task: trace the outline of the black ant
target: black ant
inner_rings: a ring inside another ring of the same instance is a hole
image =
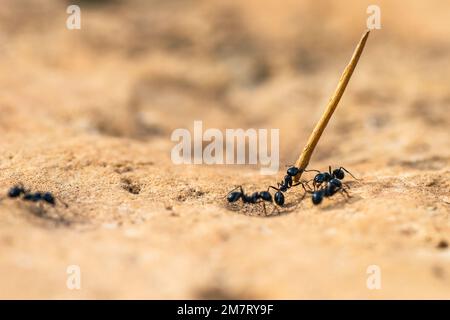
[[[303,182],[293,183],[293,177],[300,173],[300,169],[294,166],[292,166],[287,169],[287,174],[284,178],[282,182],[277,184],[277,187],[273,186],[269,186],[268,191],[256,192],[250,195],[245,194],[242,186],[237,187],[230,192],[227,197],[228,202],[232,203],[237,201],[241,198],[244,203],[258,203],[258,200],[262,200],[264,206],[264,210],[266,213],[265,202],[275,202],[279,206],[283,206],[285,202],[285,198],[283,192],[285,192],[290,188],[301,184],[304,190],[306,195],[306,189]],[[269,191],[270,187],[276,191],[272,199],[272,196]],[[233,191],[237,189],[240,189],[240,191]]]
[[[317,205],[321,203],[324,197],[330,197],[337,193],[338,192],[340,192],[345,193],[349,198],[348,192],[344,188],[342,183],[339,179],[335,178],[333,178],[329,181],[328,181],[326,186],[320,189],[313,192],[308,192],[313,194],[312,195],[312,201],[314,205]]]
[[[303,183],[301,183],[293,184],[293,177],[294,177],[301,172],[301,170],[294,166],[290,166],[287,170],[286,174],[281,183],[277,183],[278,187],[281,192],[285,192],[290,188],[298,185]],[[277,190],[275,187],[271,186],[273,188]]]
[[[271,204],[274,200],[277,205],[282,206],[284,203],[284,197],[283,193],[279,191],[275,193],[274,197],[267,191],[255,192],[250,195],[246,194],[243,189],[242,186],[238,186],[230,192],[227,196],[227,202],[231,203],[235,202],[242,198],[243,203],[249,203],[254,204],[262,202],[264,207],[264,212],[266,212],[265,202],[270,202]],[[240,191],[233,191],[238,189]]]
[[[329,172],[321,172],[317,170],[309,170],[319,172],[313,179],[314,192],[308,192],[312,194],[312,200],[313,204],[317,205],[321,203],[324,197],[330,197],[339,192],[345,193],[349,197],[348,193],[344,187],[342,181],[345,176],[345,172],[347,173],[356,180],[358,180],[353,174],[343,167],[337,168],[332,171],[329,165]],[[327,185],[321,188],[320,187],[324,184],[323,183]],[[348,188],[350,186],[344,185]],[[318,187],[321,189],[317,189]]]
[[[278,191],[276,192],[282,195],[283,201],[282,201],[284,205],[284,196],[281,192],[285,192],[292,187],[299,186],[297,185],[302,185],[302,186],[305,191],[305,195],[307,191],[305,187],[305,183],[306,184],[310,190],[308,183],[298,182],[294,184],[293,179],[293,178],[301,172],[306,170],[302,170],[294,166],[292,166],[287,169],[286,175],[281,183],[277,183],[277,187],[273,186],[268,187]]]
[[[345,172],[347,173],[356,180],[358,180],[355,176],[346,169],[343,167],[338,168],[333,170],[332,172],[331,167],[330,165],[329,168],[329,172],[321,172],[317,170],[309,170],[304,172],[314,171],[319,173],[312,179],[313,183],[314,189],[316,189],[316,187],[320,187],[323,183],[327,183],[331,181],[333,179],[343,180],[345,176]]]
[[[33,193],[25,189],[23,185],[17,185],[9,189],[7,196],[10,198],[18,198],[22,196],[23,201],[38,202],[45,202],[52,206],[56,206],[56,197],[50,192],[37,192]],[[67,209],[68,205],[62,201],[58,199],[61,203],[63,203]]]

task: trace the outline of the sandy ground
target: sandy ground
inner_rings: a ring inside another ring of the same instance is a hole
[[[383,28],[372,33],[352,80],[311,161],[310,168],[326,169],[329,165],[346,167],[362,180],[351,184],[351,200],[337,196],[314,208],[309,199],[300,202],[301,188],[287,192],[287,207],[264,218],[261,206],[227,206],[223,197],[236,185],[242,184],[248,191],[261,190],[283,178],[284,166],[294,162],[325,105],[365,26],[367,1],[291,1],[213,1],[82,1],[82,30],[70,31],[65,28],[67,2],[3,0],[0,9],[0,187],[2,194],[19,181],[32,190],[52,191],[70,206],[41,207],[4,197],[0,201],[0,298],[206,298],[450,298],[450,129],[449,52],[450,3],[443,1],[380,1]],[[202,120],[206,128],[280,128],[281,167],[278,176],[260,176],[257,166],[172,165],[170,133],[177,128],[192,128],[194,120]],[[377,265],[381,271],[381,290],[369,290],[366,285],[368,266]],[[81,271],[81,290],[68,290],[66,269],[77,264]]]

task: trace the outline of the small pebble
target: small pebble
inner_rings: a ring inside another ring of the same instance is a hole
[[[446,196],[442,198],[442,201],[448,204],[450,204],[450,197]]]
[[[449,246],[447,241],[445,240],[441,240],[437,245],[436,247],[439,249],[447,249],[448,247]]]

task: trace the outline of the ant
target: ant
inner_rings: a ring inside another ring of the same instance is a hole
[[[33,202],[41,202],[39,201],[45,202],[54,207],[56,204],[56,197],[50,192],[39,192],[31,193],[28,189],[27,191],[21,183],[9,189],[7,196],[10,198],[18,198],[22,196],[22,200]],[[69,206],[61,200],[57,199],[62,203],[63,203],[66,208]]]
[[[314,205],[317,205],[321,203],[324,197],[330,197],[339,192],[345,193],[348,197],[350,197],[348,193],[340,180],[336,178],[333,178],[329,181],[328,181],[326,186],[320,189],[313,192],[309,191],[309,193],[312,193],[312,201]]]
[[[284,203],[284,197],[281,192],[285,192],[292,187],[296,186],[301,185],[305,191],[305,195],[307,191],[305,187],[305,183],[308,187],[309,190],[310,188],[308,184],[308,183],[301,182],[293,183],[293,178],[301,172],[307,170],[303,170],[298,168],[294,166],[292,166],[287,169],[286,175],[281,183],[277,183],[277,187],[273,186],[269,186],[269,188],[271,188],[277,191],[277,193],[281,193],[283,200],[283,205]]]
[[[248,203],[255,204],[259,202],[263,203],[265,215],[266,213],[266,209],[265,202],[273,203],[273,199],[277,205],[282,206],[284,203],[284,197],[283,192],[279,191],[275,193],[274,198],[268,191],[255,192],[250,195],[246,194],[243,189],[242,186],[238,186],[230,192],[227,196],[227,202],[231,203],[235,202],[242,198],[243,203]],[[238,189],[240,191],[233,191]],[[263,201],[257,201],[261,199]]]
[[[298,183],[293,185],[293,177],[294,177],[301,172],[301,170],[294,166],[290,166],[287,170],[286,174],[281,183],[277,183],[278,188],[281,192],[285,192],[290,188],[298,185],[303,183]],[[279,190],[272,186],[271,187],[277,190]]]
[[[333,170],[332,172],[331,167],[330,165],[329,167],[329,171],[327,172],[321,172],[318,170],[304,170],[307,172],[311,171],[318,172],[312,180],[313,182],[314,189],[316,189],[316,187],[320,187],[323,183],[327,183],[334,179],[341,180],[343,180],[345,176],[345,172],[347,173],[356,180],[358,180],[355,176],[346,169],[343,167],[338,168]]]
[[[347,173],[356,180],[358,180],[353,174],[343,167],[337,168],[332,171],[329,165],[329,172],[321,172],[317,170],[311,170],[319,173],[312,179],[315,192],[308,192],[312,194],[312,201],[315,206],[321,203],[324,197],[330,197],[339,192],[345,193],[349,197],[348,193],[345,188],[341,180],[343,180],[345,176],[345,172]],[[320,188],[325,182],[326,184],[324,187]],[[344,185],[348,188],[351,188],[347,185]]]
[[[281,183],[277,183],[277,187],[273,186],[269,186],[268,191],[256,192],[250,195],[245,194],[242,186],[237,187],[230,192],[227,196],[227,199],[230,203],[238,201],[240,198],[245,203],[258,203],[258,200],[262,200],[264,207],[265,214],[266,212],[265,202],[275,202],[279,206],[283,206],[285,202],[285,198],[283,192],[285,192],[290,188],[301,184],[305,192],[305,196],[307,191],[305,187],[303,182],[293,183],[293,178],[302,171],[294,166],[292,166],[287,169],[287,174]],[[270,187],[276,191],[273,198],[269,191]],[[238,189],[240,191],[233,191]],[[309,185],[307,184],[309,189],[310,189]]]

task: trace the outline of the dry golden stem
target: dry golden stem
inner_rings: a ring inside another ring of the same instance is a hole
[[[312,154],[319,140],[339,102],[343,94],[361,55],[370,31],[367,31],[362,37],[356,48],[350,61],[343,73],[340,79],[336,89],[333,95],[329,101],[325,111],[310,136],[300,156],[296,162],[295,166],[301,169],[305,169],[309,163]],[[294,181],[298,181],[301,177],[302,171],[294,178]]]

